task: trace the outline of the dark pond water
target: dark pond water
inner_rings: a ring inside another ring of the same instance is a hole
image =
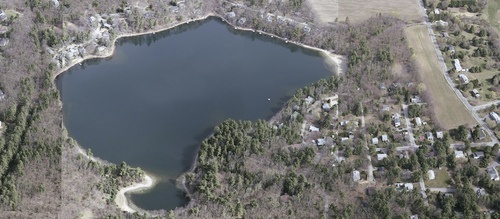
[[[62,96],[65,125],[71,135],[85,148],[91,148],[95,156],[118,164],[124,161],[130,165],[142,168],[160,180],[159,184],[147,193],[132,195],[132,201],[138,206],[145,209],[171,209],[186,204],[187,200],[175,186],[175,179],[190,168],[200,142],[210,134],[214,126],[228,118],[248,120],[268,119],[277,112],[289,97],[298,89],[332,74],[319,53],[273,39],[269,37],[250,32],[237,31],[215,18],[211,18],[159,33],[119,40],[114,57],[107,59],[89,60],[72,68],[57,78],[57,84]]]

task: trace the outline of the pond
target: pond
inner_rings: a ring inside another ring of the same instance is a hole
[[[106,59],[88,60],[72,68],[55,79],[63,101],[64,123],[70,134],[83,148],[90,148],[95,156],[119,164],[123,161],[130,165],[140,167],[160,180],[155,188],[145,193],[132,195],[132,203],[144,209],[173,209],[188,202],[183,193],[175,187],[175,179],[190,168],[196,156],[197,149],[202,140],[209,136],[215,126],[228,118],[253,121],[271,118],[297,90],[321,79],[329,77],[333,74],[319,52],[286,43],[258,33],[239,31],[215,18],[204,20],[154,34],[118,39],[114,56]]]

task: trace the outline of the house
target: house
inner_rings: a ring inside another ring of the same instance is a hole
[[[349,140],[349,138],[347,137],[342,137],[341,140],[341,142],[345,142]]]
[[[444,137],[444,135],[442,131],[438,131],[437,133],[436,131],[436,138],[439,139],[443,139]]]
[[[352,172],[353,181],[360,181],[361,178],[360,173],[359,171],[355,170]]]
[[[422,102],[420,96],[413,96],[412,98],[411,96],[410,102],[413,103],[421,103]]]
[[[382,141],[384,142],[388,142],[389,141],[388,136],[389,135],[385,134],[381,136]]]
[[[297,119],[300,114],[299,112],[295,111],[294,111],[291,116],[292,121],[293,120]]]
[[[228,12],[227,14],[226,12],[226,16],[228,19],[232,19],[235,18],[236,15],[235,12]]]
[[[274,17],[274,15],[270,14],[268,14],[266,18],[266,21],[270,23],[273,21]]]
[[[434,137],[432,132],[427,132],[426,134],[427,140],[432,141],[434,140]]]
[[[469,81],[466,75],[465,74],[461,74],[458,76],[460,80],[463,84],[468,84],[469,82]]]
[[[344,120],[346,121],[341,121],[340,125],[342,126],[346,126],[349,122],[349,120]]]
[[[1,90],[0,91],[0,100],[4,100],[6,96],[5,97],[5,93]]]
[[[479,139],[482,140],[486,138],[486,134],[484,129],[481,129],[480,134],[480,135]]]
[[[314,102],[314,98],[311,97],[311,96],[307,96],[309,97],[305,98],[305,101],[307,105],[309,105],[313,103]]]
[[[428,179],[430,180],[434,180],[435,178],[435,172],[432,170],[428,170],[427,175],[428,173]]]
[[[353,132],[349,132],[349,139],[354,139],[354,135]]]
[[[7,14],[2,10],[0,10],[0,21],[3,21],[7,19]]]
[[[477,89],[473,89],[472,92],[473,96],[476,98],[480,98],[480,95]]]
[[[393,118],[394,125],[396,128],[401,126],[400,117],[401,116],[397,113],[395,114],[394,114],[392,118]]]
[[[59,8],[60,4],[58,0],[52,0],[52,2],[55,8]]]
[[[309,33],[311,30],[312,29],[308,26],[305,26],[304,29],[305,32]]]
[[[326,139],[324,138],[320,138],[316,140],[316,145],[318,146],[322,146],[326,144]]]
[[[434,10],[434,14],[437,15],[441,14],[440,13],[438,8],[435,8]]]
[[[483,188],[479,188],[476,190],[476,194],[479,196],[483,196],[487,194],[485,189]]]
[[[244,23],[248,20],[244,17],[243,17],[239,19],[238,20],[238,24],[241,25],[246,24]]]
[[[490,175],[490,179],[496,181],[500,180],[500,178],[498,172],[495,167],[488,167],[486,170],[486,172]]]
[[[477,151],[473,153],[473,158],[476,159],[482,159],[480,158],[484,157],[484,152],[480,151]]]
[[[0,47],[4,47],[8,45],[9,41],[9,39],[5,38],[0,38]]]
[[[489,114],[490,118],[496,122],[497,124],[500,123],[500,116],[495,112],[490,112]]]
[[[390,110],[390,106],[386,105],[383,105],[382,107],[382,111],[389,111]]]
[[[450,53],[455,53],[455,47],[453,45],[449,45],[448,47],[448,51],[450,51]]]
[[[379,161],[384,159],[389,155],[385,154],[377,154],[377,160]]]
[[[462,151],[457,150],[453,153],[455,153],[455,157],[456,159],[465,158],[464,152]]]
[[[320,129],[312,125],[309,127],[309,131],[312,132],[318,132]]]
[[[383,82],[381,83],[380,84],[380,89],[382,90],[386,90],[387,88],[384,82]]]
[[[441,20],[437,21],[434,22],[434,23],[440,26],[446,27],[450,24],[448,22]]]
[[[409,190],[413,190],[413,184],[411,183],[405,183],[404,186],[405,189]]]
[[[0,24],[0,34],[4,34],[8,31],[8,27],[4,26],[1,26]]]
[[[372,138],[372,143],[373,145],[377,145],[379,141],[378,142],[378,138],[374,137],[376,138]]]
[[[412,183],[395,183],[396,188],[400,189],[413,190],[413,188],[414,188]]]
[[[416,215],[411,215],[409,219],[418,219],[418,214],[414,214]]]
[[[331,107],[330,103],[325,102],[324,104],[323,102],[322,109],[325,110],[327,112],[329,112],[331,108]]]
[[[416,127],[417,126],[421,126],[422,124],[421,118],[420,117],[416,117],[415,120]]]
[[[453,62],[455,71],[462,71],[462,69],[459,59],[454,59],[454,60]]]

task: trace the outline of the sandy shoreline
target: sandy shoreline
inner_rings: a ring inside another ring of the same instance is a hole
[[[155,183],[155,180],[151,177],[149,175],[145,174],[144,179],[142,182],[133,184],[127,187],[121,188],[118,192],[115,199],[115,202],[119,208],[123,211],[125,211],[130,213],[134,213],[138,210],[133,209],[129,203],[129,201],[125,194],[129,192],[136,192],[149,189],[153,187]]]
[[[138,33],[125,33],[118,36],[114,39],[110,47],[98,55],[88,55],[76,59],[71,63],[64,67],[58,70],[56,74],[54,74],[52,80],[55,81],[56,77],[69,69],[75,65],[89,59],[102,58],[106,58],[112,56],[114,53],[116,45],[116,41],[121,38],[144,35],[167,30],[192,22],[204,20],[210,17],[216,17],[222,20],[229,25],[238,30],[256,32],[276,38],[295,45],[321,52],[324,57],[328,61],[335,63],[337,68],[335,74],[343,73],[345,69],[342,67],[345,63],[345,57],[340,55],[334,54],[326,50],[306,45],[298,42],[290,41],[288,39],[269,33],[248,28],[243,28],[235,26],[219,15],[212,13],[208,13],[207,15],[194,19],[156,29]],[[137,211],[129,203],[129,201],[125,194],[128,192],[135,192],[152,188],[156,181],[149,175],[145,174],[143,182],[133,184],[129,186],[120,188],[115,198],[115,202],[122,211],[133,213]],[[100,160],[92,156],[88,156],[85,151],[85,150],[78,146],[78,152],[86,157],[86,158],[96,162],[101,162]],[[192,171],[196,166],[196,159],[191,167]],[[186,190],[185,186],[181,189]],[[60,101],[61,105],[62,107],[62,101]]]

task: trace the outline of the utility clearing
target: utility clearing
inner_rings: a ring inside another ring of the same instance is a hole
[[[409,45],[413,50],[415,58],[419,67],[419,71],[422,81],[426,86],[426,90],[428,93],[432,103],[432,107],[437,120],[443,128],[448,129],[455,128],[463,124],[475,125],[476,123],[468,110],[463,104],[448,84],[441,70],[439,61],[432,41],[429,35],[427,27],[424,25],[417,25],[405,28],[405,32]]]
[[[349,22],[359,22],[368,19],[381,13],[384,14],[388,14],[407,21],[421,21],[420,5],[418,0],[387,0],[383,1],[369,0],[358,0],[354,1],[350,0],[308,0],[308,2],[312,7],[313,10],[316,14],[320,22],[325,23],[335,22],[336,18],[339,21],[344,21],[349,17]]]

